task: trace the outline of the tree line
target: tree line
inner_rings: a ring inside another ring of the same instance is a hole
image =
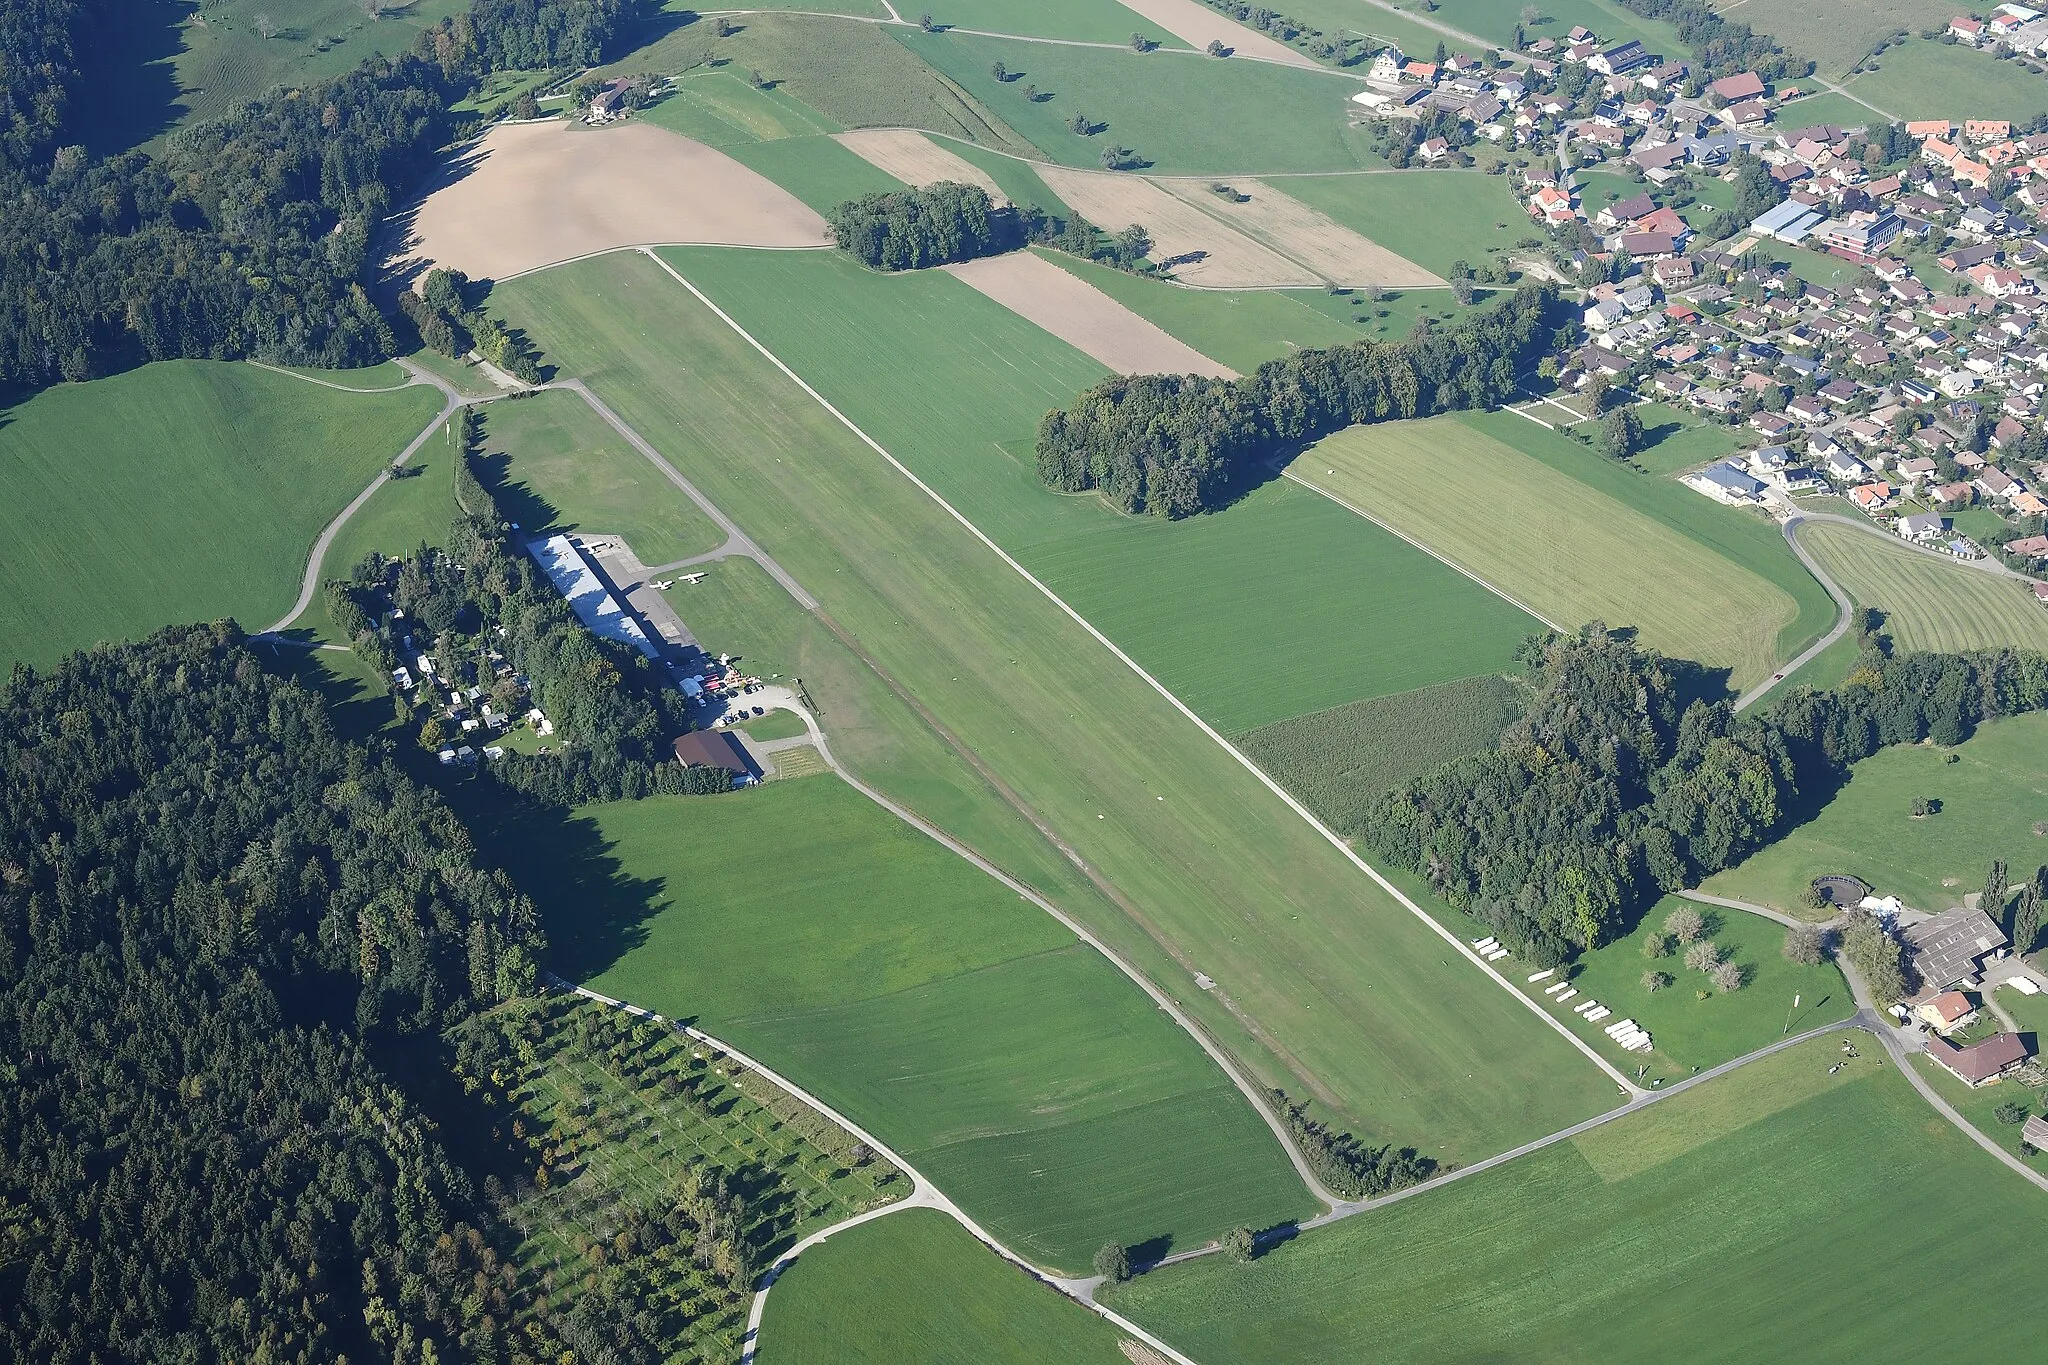
[[[1753,70],[1766,82],[1811,75],[1815,63],[1786,54],[1774,39],[1754,31],[1749,25],[1728,19],[1703,0],[1619,0],[1624,8],[1641,17],[1672,24],[1709,79],[1745,70]]]
[[[463,271],[437,268],[428,271],[418,290],[402,290],[399,295],[400,309],[412,320],[426,346],[457,359],[476,349],[488,361],[528,384],[544,383],[539,357],[522,331],[506,328],[481,308],[469,305],[470,283]]]
[[[1124,270],[1142,272],[1152,268],[1145,258],[1153,246],[1147,232],[1136,224],[1109,235],[1074,212],[1060,218],[1027,204],[996,207],[982,187],[954,182],[941,182],[928,186],[844,201],[828,215],[836,244],[875,270],[919,269],[1008,252],[1032,243],[1044,244]]]
[[[1961,743],[1986,719],[2048,707],[2048,655],[2011,648],[1965,654],[1893,653],[1875,612],[1858,613],[1860,659],[1841,687],[1824,692],[1798,687],[1768,713],[1736,713],[1717,679],[1695,664],[1664,658],[1594,624],[1576,636],[1533,639],[1520,655],[1537,690],[1528,714],[1488,753],[1455,761],[1382,796],[1349,829],[1383,857],[1424,877],[1438,894],[1480,920],[1517,953],[1547,967],[1614,940],[1656,899],[1743,860],[1833,793],[1854,763],[1884,747],[1927,739],[1946,747]]]
[[[512,1244],[384,1064],[399,1047],[531,986],[541,941],[533,905],[501,874],[477,866],[468,834],[445,805],[373,750],[338,739],[316,694],[265,672],[232,624],[170,628],[147,641],[73,655],[44,674],[17,667],[0,701],[0,1019],[7,1084],[0,1087],[0,1357],[75,1365],[114,1359],[330,1361],[557,1360],[563,1345],[541,1319],[515,1335],[512,1316],[533,1295],[503,1259]]]
[[[333,367],[365,364],[393,353],[398,341],[361,286],[377,224],[429,170],[456,129],[448,107],[491,71],[585,65],[600,60],[631,18],[627,0],[484,0],[422,32],[410,54],[371,58],[343,76],[270,93],[217,119],[173,131],[157,154],[130,152],[98,159],[64,142],[66,110],[83,95],[74,47],[87,22],[101,22],[89,0],[0,0],[0,114],[0,197],[9,207],[0,218],[0,385],[28,387],[93,377],[141,360],[258,357],[282,363]]]
[[[1493,406],[1513,396],[1517,377],[1554,348],[1573,323],[1561,313],[1556,289],[1547,285],[1524,285],[1510,298],[1453,326],[1421,324],[1402,342],[1359,341],[1327,349],[1302,350],[1260,366],[1253,375],[1232,381],[1192,375],[1111,377],[1081,395],[1071,407],[1047,412],[1036,435],[1038,473],[1050,487],[1069,492],[1096,490],[1125,512],[1181,517],[1219,508],[1244,487],[1267,461],[1346,426]]]

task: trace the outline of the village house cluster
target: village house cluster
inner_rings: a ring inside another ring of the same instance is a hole
[[[1946,33],[1961,43],[1988,49],[2003,47],[2013,53],[2029,55],[2048,55],[2048,13],[2015,4],[2003,4],[1987,16],[1957,15],[1950,20]]]

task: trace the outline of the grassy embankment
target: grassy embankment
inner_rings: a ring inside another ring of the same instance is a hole
[[[1262,1226],[1311,1211],[1312,1203],[1258,1115],[1184,1033],[1092,948],[982,872],[828,775],[713,799],[661,798],[588,807],[571,819],[514,820],[495,841],[544,912],[557,969],[601,992],[698,1024],[772,1066],[865,1126],[925,1173],[1001,1241],[1032,1261],[1077,1273],[1105,1241],[1194,1246],[1243,1221]]]
[[[2048,820],[2048,715],[2036,713],[1992,722],[1955,750],[1945,751],[1931,745],[1893,746],[1859,762],[1841,791],[1813,818],[1736,867],[1710,878],[1702,888],[1714,894],[1765,904],[1791,914],[1804,914],[1799,897],[1815,876],[1848,872],[1918,908],[1936,912],[1960,903],[1964,894],[1981,889],[1993,859],[2007,859],[2017,880],[2048,860],[2048,842],[2035,833],[2035,823]],[[1940,801],[1938,813],[1918,820],[1910,813],[1916,796]]]
[[[1122,1365],[1121,1332],[1108,1322],[1001,1260],[942,1212],[912,1208],[847,1230],[808,1250],[779,1281],[767,1302],[761,1329],[762,1357],[776,1365],[1021,1365],[1055,1361],[1077,1365]]]
[[[233,616],[248,630],[262,630],[291,606],[318,532],[434,417],[441,397],[425,385],[387,393],[346,393],[247,365],[180,360],[88,383],[54,387],[0,411],[0,534],[12,548],[0,564],[0,661],[46,664],[66,652],[104,640],[139,637],[167,623]]]
[[[1922,553],[1857,528],[1816,521],[1797,530],[1803,545],[1858,604],[1877,608],[1886,614],[1886,627],[1901,650],[1952,652],[2006,645],[2048,650],[2048,611],[2033,600],[2025,583]]]
[[[824,599],[826,611],[1023,807],[1070,845],[1122,903],[1124,915],[1069,899],[1074,873],[1044,847],[1020,847],[1013,826],[979,813],[957,825],[914,792],[896,793],[1066,902],[1178,996],[1264,1079],[1324,1099],[1348,1125],[1464,1160],[1598,1108],[1606,1083],[1496,987],[1448,960],[1446,948],[1124,668],[675,284],[643,257],[609,257],[502,285],[496,299],[583,376]],[[979,339],[935,330],[908,355],[942,357],[923,370],[875,340],[905,326],[906,308],[847,307],[799,275],[792,313],[780,318],[740,309],[777,346],[799,341],[832,358],[807,366],[832,398],[867,418],[901,390],[851,391],[853,383],[893,371],[930,395],[889,421],[912,423],[947,393],[952,413],[999,405],[1039,335],[1004,312]],[[1059,363],[1084,384],[1094,373],[1068,352]],[[1216,978],[1217,992],[1190,989],[1193,970]],[[840,327],[858,324],[862,345],[846,346]],[[1006,483],[1023,490],[1030,473],[1018,466]],[[1440,1085],[1446,1073],[1469,1078],[1454,1090]]]
[[[1972,1288],[1997,1303],[2025,1295],[2048,1202],[1935,1116],[1866,1038],[1850,1060],[1835,1039],[1820,1039],[1481,1176],[1297,1239],[1242,1267],[1216,1256],[1147,1276],[1108,1297],[1112,1305],[1208,1365],[1283,1359],[1314,1365],[1363,1359],[1466,1359],[1482,1338],[1489,1354],[1516,1359],[1639,1359],[1679,1340],[1688,1360],[1845,1359],[1896,1350],[1901,1342],[1950,1342],[1987,1356],[2024,1352],[2035,1331],[2025,1315],[1982,1311],[1983,1299],[1944,1292],[1940,1284],[1897,1281],[1900,1267],[1933,1263],[1968,1246]],[[1870,1292],[1889,1279],[1897,1292]]]

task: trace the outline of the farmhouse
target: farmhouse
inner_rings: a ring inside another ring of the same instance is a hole
[[[1965,1026],[1976,1017],[1976,1009],[1962,992],[1948,991],[1923,1002],[1914,1010],[1914,1014],[1931,1028],[1944,1034]]]
[[[1958,907],[1906,929],[1904,935],[1912,969],[1922,983],[1923,991],[1943,991],[1980,984],[1981,960],[2006,946],[2008,938],[1981,909]]]
[[[1760,76],[1752,72],[1744,72],[1715,81],[1707,88],[1725,103],[1731,105],[1763,96],[1766,87]]]
[[[1930,1058],[1973,1088],[1991,1083],[2020,1066],[2028,1056],[2026,1045],[2018,1034],[2001,1032],[1968,1047],[1960,1048],[1937,1036],[1927,1039],[1927,1052]]]

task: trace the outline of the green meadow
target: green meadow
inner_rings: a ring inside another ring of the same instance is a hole
[[[1424,268],[1448,278],[1454,261],[1462,260],[1476,270],[1493,253],[1508,251],[1520,239],[1533,234],[1527,211],[1517,201],[1507,177],[1462,170],[1413,170],[1364,175],[1288,176],[1274,181],[1275,187]]]
[[[1961,11],[1944,0],[1864,0],[1822,8],[1797,0],[1747,0],[1741,20],[1756,31],[1777,38],[1788,50],[1817,60],[1819,77],[1839,80],[1871,53],[1877,43],[1899,29],[1914,33],[1929,27],[1945,30],[1950,18]],[[1866,108],[1861,117],[1875,117]]]
[[[510,864],[544,911],[557,970],[606,994],[685,1019],[752,1054],[856,1120],[925,1173],[1006,1244],[1038,1263],[1079,1271],[1104,1240],[1195,1246],[1239,1222],[1267,1225],[1312,1208],[1278,1143],[1225,1075],[1147,997],[1055,920],[835,778],[815,777],[713,799],[661,798],[591,807],[560,823],[534,817],[503,842]]]
[[[1382,164],[1364,131],[1349,126],[1346,100],[1361,86],[1358,81],[1270,63],[1217,60],[1195,54],[1078,47],[892,28],[888,33],[1061,165],[1097,168],[1102,147],[1113,142],[1135,152],[1161,174],[1183,174],[1350,170]],[[1069,126],[1077,113],[1108,127],[1090,136],[1079,135]],[[1012,78],[998,82],[991,70],[1000,61]]]
[[[2033,599],[2025,583],[1926,554],[1860,528],[1815,521],[1797,528],[1802,543],[1856,602],[1885,612],[1887,629],[1900,649],[1950,652],[2006,646],[2048,649],[2048,611]]]
[[[1095,499],[1047,491],[1032,465],[1031,440],[1040,416],[1103,376],[1103,367],[939,271],[884,277],[837,256],[681,250],[665,257],[887,448],[1214,725],[1233,733],[1367,696],[1413,689],[1503,668],[1516,643],[1539,624],[1396,538],[1297,487],[1274,480],[1223,513],[1177,521],[1121,515]]]
[[[1884,52],[1861,73],[1845,83],[1843,89],[1903,120],[1947,118],[1958,121],[1972,118],[2003,119],[2024,123],[2048,112],[2048,82],[2015,62],[1997,60],[1987,51],[1915,38]]]
[[[2048,841],[2035,832],[2037,822],[2048,821],[2048,715],[2036,713],[1990,722],[1954,751],[1923,745],[1890,747],[1856,764],[1847,783],[1817,814],[1738,866],[1710,878],[1702,888],[1715,894],[1766,904],[1792,914],[1803,914],[1799,896],[1814,877],[1830,873],[1852,873],[1875,887],[1879,895],[1898,894],[1911,906],[1937,912],[1961,903],[1963,895],[1981,888],[1993,859],[2007,859],[2016,881],[2048,860]],[[1938,813],[1917,820],[1911,813],[1916,796],[1940,802]]]
[[[1536,6],[1541,15],[1535,23],[1524,23],[1521,17],[1525,5],[1517,0],[1436,0],[1432,6],[1417,0],[1398,0],[1397,8],[1413,11],[1431,10],[1430,18],[1479,37],[1505,49],[1511,48],[1518,23],[1530,39],[1546,36],[1564,44],[1572,27],[1584,27],[1597,33],[1603,45],[1611,46],[1633,38],[1642,41],[1647,48],[1679,60],[1688,55],[1670,24],[1645,19],[1609,0],[1549,0]]]
[[[1496,986],[1456,961],[1435,933],[1387,896],[1223,751],[648,259],[636,253],[608,256],[501,284],[493,302],[536,336],[566,372],[580,375],[822,599],[824,617],[1011,806],[1067,851],[1016,849],[1012,827],[985,820],[967,837],[1003,841],[1005,866],[1068,864],[1067,872],[1027,874],[1167,988],[1262,1081],[1318,1098],[1337,1121],[1382,1141],[1414,1142],[1450,1159],[1470,1160],[1597,1111],[1614,1093],[1594,1069]],[[877,371],[842,350],[815,373],[828,392],[851,404],[846,376]],[[980,390],[940,369],[927,385],[1002,406],[1010,380]],[[788,319],[747,317],[761,328],[828,315],[821,290]],[[1060,888],[1080,868],[1097,888],[1077,899]],[[1065,352],[1055,362],[1085,383],[1096,371]],[[1035,341],[1005,356],[1017,368],[1039,353]],[[1215,992],[1191,988],[1196,970],[1218,982]],[[919,798],[890,792],[943,823]],[[861,343],[879,351],[886,331]],[[649,497],[672,496],[652,480]],[[892,368],[915,379],[912,361]]]
[[[1119,4],[1096,0],[932,0],[931,14],[938,25],[1003,34],[1115,44],[1127,44],[1135,31],[1165,48],[1187,49],[1189,45],[1156,24]]]
[[[1297,1238],[1242,1266],[1214,1256],[1141,1277],[1106,1301],[1207,1365],[1284,1360],[1314,1365],[1383,1360],[1852,1360],[1940,1342],[1982,1358],[2025,1355],[2037,1331],[2028,1314],[1985,1307],[2026,1301],[2048,1202],[1930,1110],[1867,1037],[1847,1059],[1838,1040],[1824,1037],[1479,1176]],[[1902,1273],[1952,1256],[1966,1247],[1970,1294],[1948,1293],[1945,1278]]]
[[[1122,1365],[1118,1328],[999,1258],[944,1213],[925,1209],[907,1209],[840,1232],[805,1252],[778,1281],[768,1298],[760,1331],[762,1359],[776,1365],[1037,1365],[1044,1361],[1080,1365]]]
[[[482,409],[483,436],[478,456],[479,471],[504,513],[528,534],[574,531],[621,535],[644,564],[657,565],[710,551],[725,541],[724,533],[694,504],[682,498],[651,503],[645,496],[645,476],[652,466],[575,392],[555,391],[493,402]]]
[[[0,564],[0,663],[47,664],[66,652],[105,640],[137,638],[167,623],[233,616],[251,631],[264,629],[291,606],[318,532],[435,416],[441,398],[426,385],[385,393],[346,393],[248,365],[177,360],[86,383],[57,386],[0,410],[0,534],[12,548]]]

